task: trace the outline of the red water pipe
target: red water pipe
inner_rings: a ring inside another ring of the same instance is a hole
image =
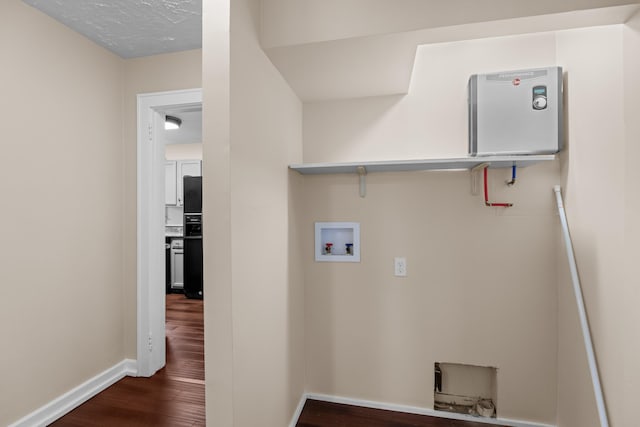
[[[488,174],[487,169],[489,169],[485,167],[483,172],[484,176],[484,195],[485,205],[491,207],[510,207],[514,205],[511,203],[499,203],[489,202],[488,199]]]

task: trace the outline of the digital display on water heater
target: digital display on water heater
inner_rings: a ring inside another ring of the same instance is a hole
[[[548,104],[547,99],[547,87],[543,85],[533,87],[532,106],[534,110],[542,110],[546,109]]]

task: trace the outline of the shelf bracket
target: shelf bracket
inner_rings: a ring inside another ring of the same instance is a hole
[[[359,193],[361,198],[364,198],[366,195],[366,176],[367,172],[365,167],[363,166],[359,166],[357,167],[357,171],[359,178]]]

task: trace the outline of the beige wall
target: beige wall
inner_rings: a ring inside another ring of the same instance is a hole
[[[4,117],[0,177],[3,199],[0,220],[4,226],[0,262],[3,286],[0,291],[0,321],[3,343],[0,358],[0,425],[7,425],[122,360],[124,356],[123,345],[122,274],[123,148],[122,143],[123,61],[74,32],[17,0],[3,1],[0,17],[0,37],[2,97],[0,116]]]
[[[204,235],[203,244],[204,292],[205,354],[206,408],[208,426],[230,427],[234,425],[234,350],[233,329],[231,255],[230,152],[230,0],[211,0],[203,2],[203,58],[203,209]]]
[[[15,420],[125,358],[136,359],[136,93],[200,87],[201,83],[201,50],[124,61],[56,22],[20,2],[11,0],[5,7],[0,28],[2,50],[9,67],[2,67],[0,76],[5,83],[1,114],[12,119],[6,130],[4,150],[8,162],[1,170],[6,198],[12,208],[2,210],[3,222],[12,225],[7,232],[3,271],[7,282],[15,285],[3,287],[1,316],[4,325],[21,325],[7,329],[7,340],[12,350],[3,354],[3,377],[7,386],[0,391],[0,406],[9,409],[0,413],[0,425]],[[15,185],[18,174],[27,176],[22,187]],[[29,223],[29,234],[14,224]]]
[[[304,343],[302,332],[303,287],[299,256],[295,249],[295,235],[290,233],[289,212],[293,209],[289,186],[288,163],[301,160],[301,103],[260,49],[256,33],[259,9],[257,0],[232,2],[230,18],[230,103],[225,111],[223,87],[213,79],[228,76],[225,66],[225,23],[216,21],[215,30],[205,36],[205,100],[204,171],[206,190],[204,211],[206,224],[216,224],[205,230],[205,241],[216,242],[205,247],[205,293],[215,302],[205,305],[208,425],[224,426],[288,425],[304,389],[303,365]],[[229,137],[223,128],[208,125],[209,121],[219,121],[221,116],[230,119]],[[224,15],[226,4],[213,1],[205,11]]]
[[[0,322],[7,345],[0,358],[0,425],[10,423],[125,358],[136,358],[136,94],[200,87],[203,61],[205,72],[204,141],[205,199],[205,255],[207,407],[210,426],[287,425],[303,390],[426,407],[433,405],[433,361],[498,366],[498,415],[553,424],[557,420],[560,427],[596,425],[589,381],[550,190],[561,177],[613,427],[634,425],[634,392],[640,384],[638,332],[634,303],[638,296],[638,173],[633,162],[639,152],[640,15],[621,26],[433,45],[420,50],[410,95],[312,104],[303,107],[259,48],[255,32],[259,21],[256,1],[236,1],[230,18],[228,0],[204,1],[204,49],[123,61],[17,0],[6,1],[0,19],[0,50],[4,53],[0,81],[4,82],[0,116],[11,117],[2,144],[6,161],[0,172],[6,207],[0,211],[7,228],[2,252],[4,284],[0,293]],[[517,205],[505,212],[483,207],[480,198],[468,195],[468,174],[457,172],[369,175],[367,199],[359,199],[353,176],[302,177],[286,170],[286,164],[302,161],[301,138],[305,161],[334,161],[463,155],[466,150],[465,80],[472,72],[555,64],[566,66],[569,146],[559,161],[520,170],[517,187],[506,189],[502,184],[508,171],[493,171],[492,193]],[[358,264],[313,263],[311,226],[317,221],[352,220],[362,224],[362,262]],[[401,280],[392,276],[392,257],[407,256],[409,276]],[[437,79],[439,105],[429,104],[430,78]],[[28,241],[18,224],[29,223]],[[72,126],[60,126],[59,117],[72,121]],[[595,90],[601,106],[590,105]]]
[[[418,47],[409,93],[405,96],[374,97],[304,104],[304,162],[380,160],[466,156],[467,150],[467,82],[470,75],[474,73],[545,66],[555,64],[555,41],[553,33],[538,34],[426,45]]]
[[[557,231],[549,191],[557,174],[555,162],[521,170],[519,185],[499,197],[516,203],[513,211],[505,213],[484,206],[481,198],[469,196],[469,175],[463,172],[400,173],[372,174],[367,177],[367,195],[365,199],[358,198],[357,181],[353,176],[322,176],[306,178],[305,254],[307,373],[307,388],[313,392],[429,408],[433,407],[433,366],[436,361],[498,367],[498,413],[502,417],[551,423],[555,420],[556,336],[555,266],[554,245]],[[361,223],[361,263],[313,263],[311,235],[313,221],[356,221]],[[407,257],[408,274],[406,278],[393,278],[393,259],[396,255]],[[507,177],[508,171],[493,172],[492,187],[498,187]]]
[[[509,172],[495,171],[492,191],[496,198],[517,201],[507,212],[484,208],[480,198],[468,195],[469,177],[465,172],[369,175],[367,199],[359,199],[353,176],[306,177],[307,221],[359,221],[362,227],[362,264],[332,265],[311,262],[310,252],[305,263],[308,388],[317,392],[427,407],[433,407],[432,380],[433,361],[498,366],[498,412],[501,417],[552,423],[556,420],[557,297],[556,282],[557,245],[558,225],[553,209],[551,188],[560,178],[557,162],[521,170],[518,184],[510,190],[500,184]],[[608,80],[597,88],[614,91],[606,105],[606,126],[593,126],[603,118],[583,114],[590,93],[587,86],[604,74],[621,82],[621,27],[611,27],[429,45],[419,49],[409,95],[307,104],[304,111],[304,157],[307,162],[394,159],[466,155],[466,80],[473,73],[559,64],[564,66],[569,80],[570,142],[586,151],[603,139],[612,140],[611,144],[622,144],[622,89]],[[575,310],[568,295],[561,293],[562,334],[575,337]],[[409,278],[399,279],[392,277],[393,256],[407,256]],[[568,368],[580,380],[584,380],[584,370],[574,370],[578,364]],[[604,220],[610,219],[591,207],[590,211]],[[572,382],[574,376],[563,372],[560,377]],[[595,169],[579,167],[588,175]],[[608,156],[622,155],[614,149]],[[618,316],[611,311],[608,321]],[[602,161],[602,153],[592,156]]]
[[[638,261],[640,257],[640,225],[638,221],[640,217],[640,193],[634,185],[640,181],[640,171],[635,161],[640,155],[640,106],[637,101],[640,97],[640,12],[628,22],[624,29],[624,88],[626,145],[625,146],[625,237],[623,254],[625,258],[624,283],[625,304],[624,309],[626,315],[624,331],[629,330],[629,325],[635,325],[628,334],[622,333],[628,338],[621,342],[621,347],[625,355],[625,380],[623,384],[624,392],[617,389],[610,392],[610,398],[624,400],[623,415],[624,422],[620,425],[632,425],[637,423],[637,415],[635,397],[640,385],[640,369],[637,363],[640,357],[640,316],[635,303],[640,300],[640,265]]]
[[[520,170],[517,186],[508,189],[503,183],[511,171],[492,170],[491,191],[495,198],[516,203],[509,211],[484,207],[481,197],[470,196],[468,172],[374,174],[367,176],[367,197],[358,198],[357,181],[353,176],[305,177],[306,207],[305,226],[310,230],[314,221],[356,221],[361,223],[361,264],[313,263],[311,232],[307,233],[305,261],[306,304],[307,384],[309,391],[428,408],[433,408],[433,365],[436,361],[498,367],[498,416],[554,424],[556,412],[556,249],[557,221],[553,213],[551,188],[558,178],[557,161]],[[541,34],[429,45],[419,49],[409,94],[403,97],[368,98],[336,102],[304,104],[304,158],[306,162],[393,159],[465,156],[467,148],[466,83],[472,73],[551,65],[556,63],[555,34]],[[408,278],[393,277],[393,257],[407,257]]]
[[[231,254],[233,285],[234,387],[234,426],[284,426],[288,424],[304,389],[303,374],[304,342],[302,334],[303,288],[299,253],[290,247],[289,222],[290,198],[287,165],[302,159],[302,104],[260,48],[258,38],[259,2],[254,0],[232,2],[231,11],[231,213]]]
[[[633,397],[640,378],[637,362],[639,356],[638,339],[638,315],[634,304],[638,296],[638,220],[640,208],[636,186],[639,176],[633,160],[639,152],[640,129],[637,118],[639,112],[637,100],[640,95],[640,61],[640,14],[626,25],[584,32],[563,33],[557,46],[572,69],[568,99],[570,145],[563,157],[564,184],[566,189],[566,207],[572,235],[611,426],[630,426],[638,424]],[[590,377],[585,371],[584,345],[577,329],[575,301],[570,290],[571,283],[565,270],[559,277],[560,336],[559,359],[559,404],[558,425],[562,427],[598,426]],[[599,100],[598,105],[591,103],[592,98]]]
[[[624,276],[625,194],[625,147],[623,69],[623,26],[612,26],[599,28],[561,32],[558,36],[558,53],[567,69],[568,147],[562,158],[566,207],[587,310],[611,423],[615,426],[633,425],[624,422],[624,399],[614,397],[624,388],[626,372],[624,347],[629,337],[622,332],[626,324],[626,281]],[[559,282],[560,305],[559,392],[560,401],[559,422],[561,426],[598,426],[588,370],[585,372],[584,345],[576,321],[575,299],[570,289],[571,283],[563,266]],[[559,253],[559,261],[566,263],[565,253]]]
[[[121,171],[124,175],[124,207],[123,211],[124,231],[123,237],[124,287],[123,295],[124,315],[124,337],[125,353],[127,358],[136,359],[137,314],[136,307],[137,296],[136,253],[137,244],[136,240],[137,172],[137,94],[196,88],[201,87],[202,65],[202,50],[192,50],[182,52],[159,55],[128,60],[124,62],[124,98],[123,102],[124,114],[124,167]]]
[[[354,176],[305,177],[307,201],[304,223],[310,228],[313,221],[360,221],[362,228],[362,265],[312,263],[310,231],[305,245],[307,384],[310,391],[426,407],[432,406],[432,368],[434,360],[498,366],[498,412],[501,417],[556,423],[556,380],[558,426],[596,426],[597,418],[581,333],[551,193],[553,183],[563,183],[576,251],[612,426],[633,426],[631,396],[640,376],[634,365],[639,349],[633,342],[638,333],[632,302],[637,295],[637,224],[639,201],[634,185],[638,178],[633,160],[638,151],[638,62],[640,16],[626,24],[541,34],[430,45],[419,49],[410,92],[405,96],[304,104],[304,160],[310,162],[396,159],[464,155],[466,148],[465,84],[469,73],[557,64],[565,67],[568,147],[560,162],[523,169],[515,189],[506,189],[496,176],[492,191],[498,199],[516,200],[516,207],[496,215],[468,195],[468,176],[464,173],[383,174],[368,176],[368,198],[359,200]],[[409,278],[397,279],[392,276],[392,257],[407,256]]]

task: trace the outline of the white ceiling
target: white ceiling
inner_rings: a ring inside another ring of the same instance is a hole
[[[169,144],[200,143],[202,142],[202,109],[200,105],[199,107],[194,107],[178,109],[168,109],[162,113],[176,117],[182,120],[182,123],[179,129],[173,130],[164,130],[164,143]]]
[[[202,40],[202,0],[22,0],[25,2],[123,58],[131,58],[200,48]]]

